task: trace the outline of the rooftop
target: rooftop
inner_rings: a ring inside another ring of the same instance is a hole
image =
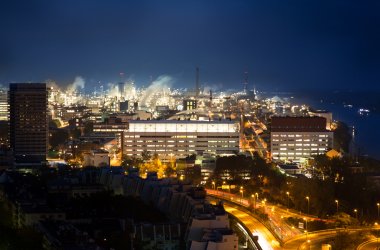
[[[326,119],[323,117],[272,117],[271,130],[273,132],[326,132]]]
[[[210,121],[198,120],[133,120],[129,121],[130,124],[137,123],[163,123],[161,124],[169,123],[174,124],[178,123],[189,124],[232,124],[236,123],[234,121],[226,120],[214,120]]]

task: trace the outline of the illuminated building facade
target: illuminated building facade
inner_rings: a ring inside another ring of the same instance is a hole
[[[326,119],[322,117],[272,117],[271,132],[271,152],[273,160],[278,160],[300,162],[315,155],[324,154],[328,149],[332,147],[333,139],[333,132],[326,130]]]
[[[187,99],[183,101],[183,110],[192,110],[197,109],[197,101],[192,99]]]
[[[8,119],[8,104],[7,91],[4,89],[0,89],[0,121],[7,121]]]
[[[218,155],[230,155],[239,151],[239,138],[238,125],[231,121],[210,121],[176,120],[135,120],[129,122],[129,130],[124,132],[124,153],[130,156],[141,157],[142,151],[147,151],[151,153],[157,153],[162,159],[167,160],[174,158],[183,158],[194,154],[203,155],[201,154]]]
[[[40,165],[45,162],[48,148],[48,115],[47,111],[48,99],[48,91],[45,83],[17,83],[13,84],[10,84],[9,93],[9,110],[10,118],[9,122],[10,136],[10,142],[13,154],[15,166],[27,166]]]

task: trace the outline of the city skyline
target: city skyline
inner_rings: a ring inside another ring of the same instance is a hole
[[[10,82],[39,82],[53,79],[62,87],[72,83],[76,76],[82,76],[91,90],[100,83],[116,82],[120,80],[119,73],[123,71],[125,79],[132,79],[141,86],[145,86],[161,75],[171,75],[175,87],[193,87],[195,80],[195,67],[200,66],[200,84],[222,89],[235,88],[244,82],[244,72],[248,72],[249,86],[267,90],[283,90],[324,88],[329,89],[379,89],[377,82],[379,60],[378,53],[379,35],[374,32],[379,23],[377,13],[379,3],[357,3],[353,1],[335,2],[286,3],[279,1],[267,1],[263,3],[252,1],[225,1],[216,3],[203,1],[182,2],[168,1],[163,3],[156,1],[135,2],[129,1],[83,1],[79,3],[74,1],[56,2],[40,1],[34,2],[19,1],[0,4],[2,39],[0,43],[0,83],[4,85]]]
[[[34,1],[16,0],[0,2],[0,178],[0,249],[160,249],[164,250],[253,249],[279,250],[284,249],[379,249],[380,191],[380,130],[375,129],[380,123],[380,71],[380,32],[380,2],[333,1],[233,0],[215,1],[131,0]]]

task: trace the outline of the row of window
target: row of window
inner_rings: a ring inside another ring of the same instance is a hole
[[[282,135],[276,134],[272,134],[272,137],[318,137],[323,138],[328,137],[328,135],[324,135],[312,134],[280,134]]]
[[[287,147],[285,146],[292,147],[296,146],[299,147],[309,147],[312,146],[310,147],[326,146],[327,148],[328,144],[324,143],[318,144],[280,144],[276,143],[278,144],[272,144],[272,147],[278,146]]]
[[[272,149],[273,153],[275,151],[324,151],[327,149],[325,148],[274,148]]]

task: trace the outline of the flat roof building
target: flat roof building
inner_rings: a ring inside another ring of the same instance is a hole
[[[234,122],[226,120],[220,121],[205,121],[183,120],[135,120],[129,122],[129,130],[124,132],[124,153],[131,156],[140,157],[143,151],[148,151],[152,153],[157,153],[162,159],[167,160],[173,158],[183,158],[193,154],[204,155],[202,154],[219,155],[230,155],[239,151],[239,138],[238,125]]]
[[[332,147],[333,139],[333,132],[326,130],[326,119],[322,117],[272,117],[271,128],[271,154],[273,160],[300,162],[315,155],[323,154]]]

